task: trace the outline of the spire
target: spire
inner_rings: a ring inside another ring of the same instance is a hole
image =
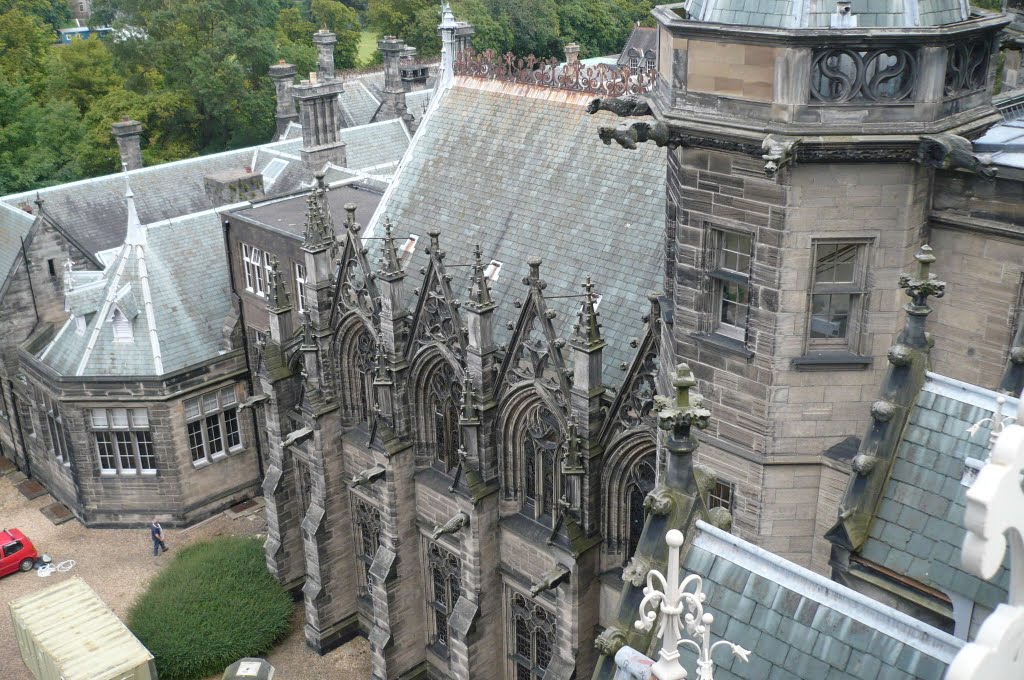
[[[145,243],[145,230],[140,221],[137,211],[134,199],[134,194],[131,188],[129,178],[127,164],[122,164],[126,185],[125,201],[127,209],[127,226],[125,240],[125,244],[132,245],[141,245]]]
[[[385,232],[383,252],[380,261],[381,268],[379,273],[384,276],[390,276],[401,275],[403,271],[394,235],[393,226],[387,214],[384,214],[384,228]],[[354,210],[352,219],[354,220]]]
[[[472,270],[472,282],[470,288],[470,297],[467,304],[479,310],[494,305],[490,294],[489,286],[485,272],[487,267],[482,260],[482,253],[481,246],[477,244],[474,250],[475,260],[471,266]]]
[[[594,285],[589,275],[583,285],[585,293],[578,317],[578,322],[574,327],[574,338],[581,347],[588,348],[595,348],[603,343],[600,332],[601,325],[598,321],[598,314],[597,310],[598,298],[594,291]]]
[[[333,245],[335,240],[334,227],[326,197],[327,190],[324,181],[324,174],[321,172],[316,174],[316,186],[308,197],[303,249],[311,251],[321,250]]]
[[[901,273],[898,284],[912,300],[903,306],[908,315],[901,338],[902,343],[914,349],[927,349],[928,343],[924,328],[924,323],[931,310],[927,303],[930,296],[940,298],[944,296],[946,284],[929,271],[931,264],[937,260],[930,246],[924,244],[914,257],[918,263],[918,270],[916,276]]]
[[[270,288],[267,303],[268,310],[278,312],[291,309],[290,297],[286,289],[284,278],[280,268],[278,260],[275,256],[271,262]]]
[[[441,35],[442,46],[440,84],[448,84],[454,77],[455,43],[455,33],[458,26],[448,0],[443,0],[441,9],[442,21],[438,28]]]

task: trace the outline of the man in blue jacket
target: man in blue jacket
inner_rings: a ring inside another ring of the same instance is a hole
[[[158,555],[160,549],[165,553],[168,549],[163,540],[162,528],[156,518],[154,518],[150,526],[152,540],[153,540],[154,557]]]

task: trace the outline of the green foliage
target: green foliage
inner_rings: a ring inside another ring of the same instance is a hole
[[[73,100],[83,114],[89,109],[93,101],[106,95],[123,84],[123,78],[115,71],[113,58],[105,42],[94,39],[87,40],[75,40],[71,44],[51,50],[48,66],[49,88],[62,92]]]
[[[165,570],[151,582],[147,590],[135,604],[128,617],[128,627],[154,655],[159,676],[163,680],[197,680],[220,672],[242,656],[265,656],[289,631],[293,608],[292,600],[267,571],[260,541],[250,538],[230,537],[190,546],[182,550]]]
[[[53,31],[73,25],[72,17],[68,3],[64,0],[0,0],[0,15],[16,9],[35,18],[38,24],[44,25]]]
[[[368,65],[374,62],[377,49],[378,34],[371,31],[364,31],[360,33],[360,37],[357,54],[357,61],[360,66]]]
[[[43,72],[46,58],[56,38],[33,17],[17,8],[0,14],[0,73],[12,81],[29,83],[37,91],[44,86]]]

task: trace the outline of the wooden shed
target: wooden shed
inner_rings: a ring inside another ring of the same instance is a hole
[[[10,603],[10,609],[16,636],[23,660],[38,680],[157,680],[153,656],[90,587],[77,576]]]

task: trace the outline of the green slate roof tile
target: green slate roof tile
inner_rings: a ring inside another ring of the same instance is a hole
[[[1004,568],[990,585],[961,569],[960,549],[965,533],[963,522],[966,488],[961,484],[966,458],[983,459],[987,457],[988,430],[984,427],[971,438],[966,431],[972,424],[990,416],[994,407],[994,393],[931,374],[917,399],[902,441],[898,448],[891,477],[861,553],[864,558],[941,591],[974,599],[989,610],[1006,599],[1007,576]],[[1009,414],[1015,407],[1015,400],[1009,398],[1004,410]]]

